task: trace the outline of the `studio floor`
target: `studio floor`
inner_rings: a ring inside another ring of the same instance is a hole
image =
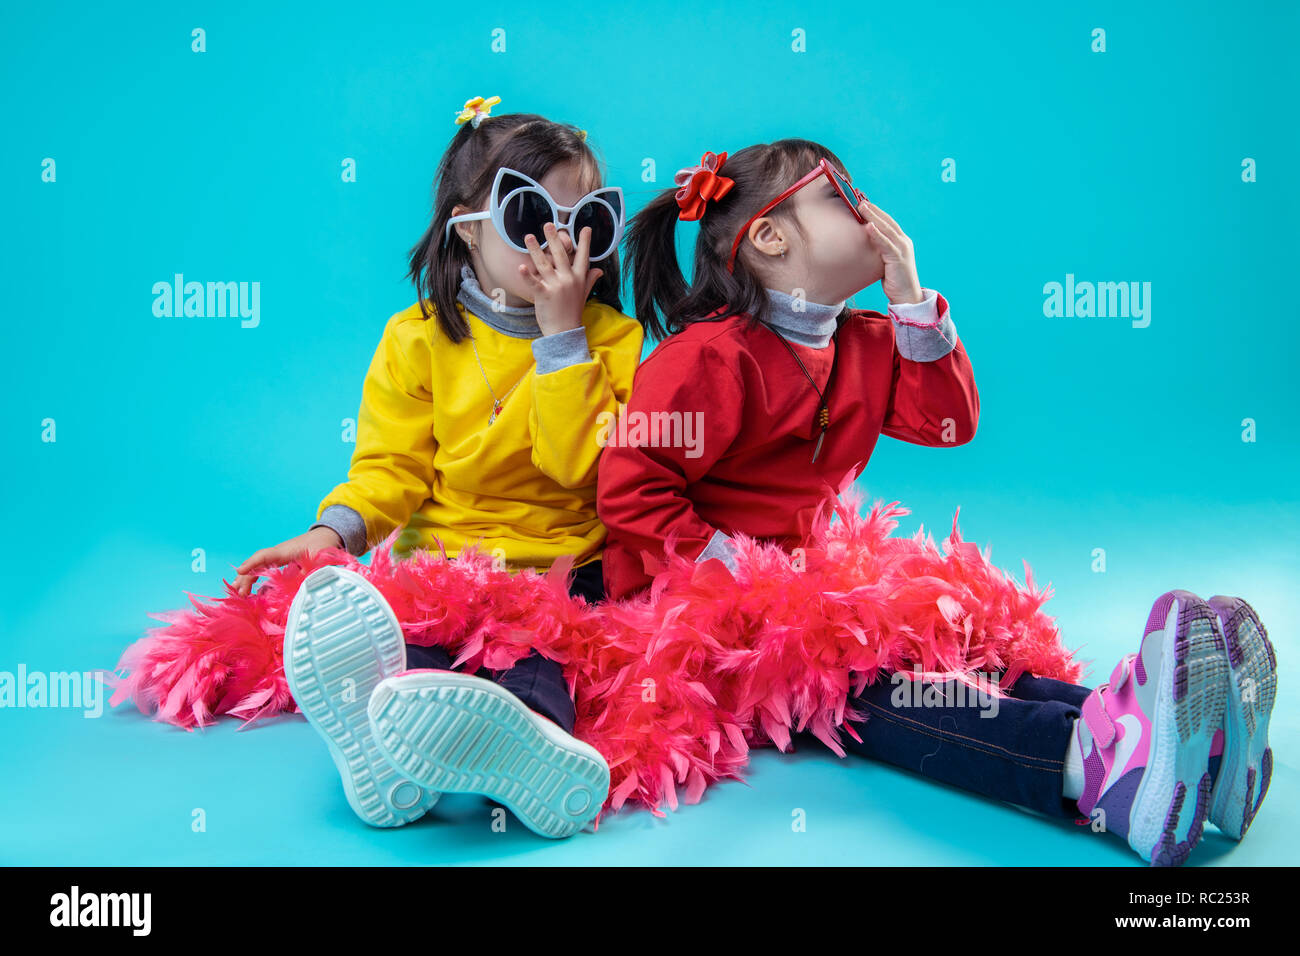
[[[890,766],[853,757],[839,758],[811,737],[799,736],[793,752],[756,751],[746,782],[728,781],[709,789],[702,801],[658,818],[636,807],[605,816],[598,829],[559,842],[539,838],[510,816],[503,832],[492,826],[491,805],[479,795],[446,794],[427,816],[406,828],[375,831],[353,817],[326,749],[302,716],[284,716],[242,729],[234,719],[191,733],[151,720],[127,703],[93,718],[74,708],[13,708],[1,713],[4,745],[0,750],[0,863],[53,865],[472,864],[765,864],[1140,866],[1144,863],[1119,838],[975,795]],[[1081,658],[1092,662],[1084,683],[1104,681],[1119,654],[1134,649],[1152,599],[1168,586],[1247,595],[1269,628],[1279,657],[1279,694],[1270,732],[1276,760],[1269,795],[1245,840],[1236,844],[1209,827],[1187,865],[1274,865],[1294,862],[1300,832],[1295,754],[1295,674],[1296,556],[1282,553],[1233,554],[1214,578],[1204,574],[1204,545],[1165,555],[1163,574],[1096,575],[1074,567],[1039,536],[1034,574],[1055,579],[1056,595],[1045,605]],[[111,667],[126,645],[153,623],[143,612],[185,604],[174,577],[127,587],[131,568],[159,568],[166,564],[156,545],[125,535],[110,535],[37,587],[27,587],[13,617],[6,671],[23,662],[29,672]],[[1021,533],[1003,529],[1000,566],[1013,569]],[[218,594],[221,571],[214,566],[200,584],[184,581],[195,594]]]

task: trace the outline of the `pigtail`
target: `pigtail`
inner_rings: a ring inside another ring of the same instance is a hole
[[[627,260],[632,282],[636,317],[654,340],[660,340],[675,332],[671,318],[689,290],[678,261],[676,247],[676,231],[680,210],[675,197],[677,191],[675,187],[661,192],[630,220],[626,230]]]

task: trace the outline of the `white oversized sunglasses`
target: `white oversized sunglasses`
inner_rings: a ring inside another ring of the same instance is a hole
[[[447,244],[453,223],[464,221],[490,219],[497,232],[507,244],[518,251],[529,252],[523,240],[530,233],[537,237],[542,249],[549,243],[542,230],[546,222],[553,222],[557,229],[568,231],[576,249],[580,231],[585,226],[591,226],[589,261],[604,259],[616,250],[624,230],[624,202],[621,187],[603,187],[586,194],[573,206],[559,205],[541,184],[521,172],[503,166],[498,170],[490,194],[490,204],[487,210],[455,216],[448,219],[443,246]],[[560,213],[571,213],[567,224],[560,222]]]

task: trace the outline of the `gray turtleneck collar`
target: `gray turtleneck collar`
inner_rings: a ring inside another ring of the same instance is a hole
[[[781,291],[767,288],[770,304],[768,321],[784,338],[809,347],[823,348],[828,346],[837,324],[836,320],[848,300],[835,304],[824,304],[803,300],[798,302],[797,310],[795,297]]]
[[[461,283],[456,299],[473,314],[490,326],[503,334],[519,338],[538,338],[543,334],[536,320],[535,306],[515,307],[500,305],[481,288],[472,267],[463,263],[461,270]]]

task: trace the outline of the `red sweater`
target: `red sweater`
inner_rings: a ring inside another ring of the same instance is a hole
[[[959,336],[952,351],[935,361],[912,361],[899,354],[892,318],[872,310],[851,310],[833,344],[821,349],[788,342],[823,391],[836,347],[841,352],[829,401],[830,424],[815,464],[810,462],[819,428],[815,423],[819,399],[796,361],[772,329],[759,326],[747,332],[747,316],[695,323],[666,339],[639,365],[623,420],[610,429],[598,471],[597,512],[608,533],[602,557],[606,592],[613,600],[629,596],[652,583],[641,558],[642,549],[661,556],[668,533],[675,531],[679,555],[697,558],[717,531],[771,540],[788,551],[806,541],[814,514],[830,486],[841,492],[861,473],[880,435],[938,448],[970,442],[978,424],[979,400],[971,365]],[[938,315],[947,314],[947,302],[938,296]]]

